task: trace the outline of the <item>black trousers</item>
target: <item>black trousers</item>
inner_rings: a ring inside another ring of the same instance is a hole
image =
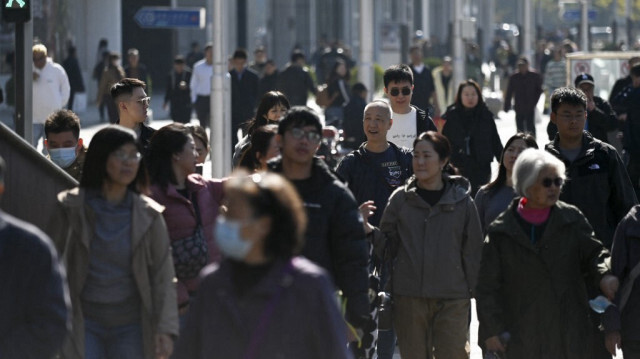
[[[196,101],[194,105],[196,112],[196,114],[201,126],[204,128],[209,128],[210,106],[210,96],[203,96],[197,95]]]
[[[531,133],[535,137],[536,133],[535,122],[535,109],[530,111],[526,111],[516,112],[516,124],[518,132],[524,132]]]

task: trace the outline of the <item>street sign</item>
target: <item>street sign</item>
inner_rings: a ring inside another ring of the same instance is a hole
[[[572,10],[565,10],[563,14],[563,19],[566,21],[580,21],[581,19],[581,10],[579,9],[574,9]],[[597,18],[597,14],[598,14],[597,10],[591,9],[588,12],[588,19],[589,21],[593,21]]]
[[[10,22],[28,22],[31,18],[31,0],[2,0],[2,17],[5,21]]]
[[[201,29],[205,27],[205,8],[191,8],[183,7],[179,8],[163,7],[141,7],[136,13],[134,18],[140,27],[147,28],[199,28]]]

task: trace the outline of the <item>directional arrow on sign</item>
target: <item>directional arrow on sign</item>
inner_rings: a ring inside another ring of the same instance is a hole
[[[142,7],[135,13],[134,18],[138,25],[144,28],[205,28],[205,15],[206,13],[204,8],[190,8],[152,7]]]

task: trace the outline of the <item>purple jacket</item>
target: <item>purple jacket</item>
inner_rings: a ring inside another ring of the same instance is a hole
[[[220,262],[221,254],[214,240],[214,228],[219,206],[222,201],[222,180],[212,179],[206,179],[197,174],[192,174],[187,179],[186,185],[191,197],[194,193],[197,199],[204,233],[207,240],[210,264]],[[193,235],[197,224],[195,209],[191,201],[178,193],[174,185],[169,185],[165,190],[154,184],[151,188],[151,197],[166,208],[163,213],[171,241],[182,239]],[[196,278],[178,283],[178,303],[182,304],[190,298],[187,292],[197,290],[199,280]]]
[[[324,270],[306,259],[299,257],[293,259],[293,269],[286,276],[284,270],[288,262],[280,261],[274,264],[264,278],[240,298],[231,280],[232,272],[231,263],[224,261],[219,265],[210,265],[203,270],[203,277],[198,295],[190,309],[185,327],[181,333],[174,355],[177,359],[220,358],[243,358],[258,322],[274,294],[282,290],[270,319],[261,331],[260,340],[256,346],[254,359],[279,358],[337,358],[351,358],[346,345],[347,338],[345,324],[339,312],[336,300],[333,294],[333,286]]]

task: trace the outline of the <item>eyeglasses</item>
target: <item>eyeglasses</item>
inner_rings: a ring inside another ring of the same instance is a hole
[[[411,94],[411,88],[409,87],[404,87],[401,89],[394,87],[389,90],[389,94],[394,97],[398,96],[400,93],[401,92],[403,96],[407,96]]]
[[[557,178],[545,178],[542,180],[542,184],[545,188],[549,188],[553,185],[555,185],[557,187],[561,187],[564,181],[563,178],[559,177],[555,177]]]
[[[142,156],[139,152],[137,152],[133,154],[129,154],[125,152],[121,151],[117,151],[111,154],[116,159],[122,162],[131,161],[138,162],[140,161]]]
[[[306,137],[310,142],[319,142],[321,138],[321,135],[314,131],[305,131],[299,128],[291,128],[290,132],[294,139],[300,140]]]
[[[149,106],[151,98],[149,97],[146,97],[136,100],[135,101],[143,105],[144,106]]]

